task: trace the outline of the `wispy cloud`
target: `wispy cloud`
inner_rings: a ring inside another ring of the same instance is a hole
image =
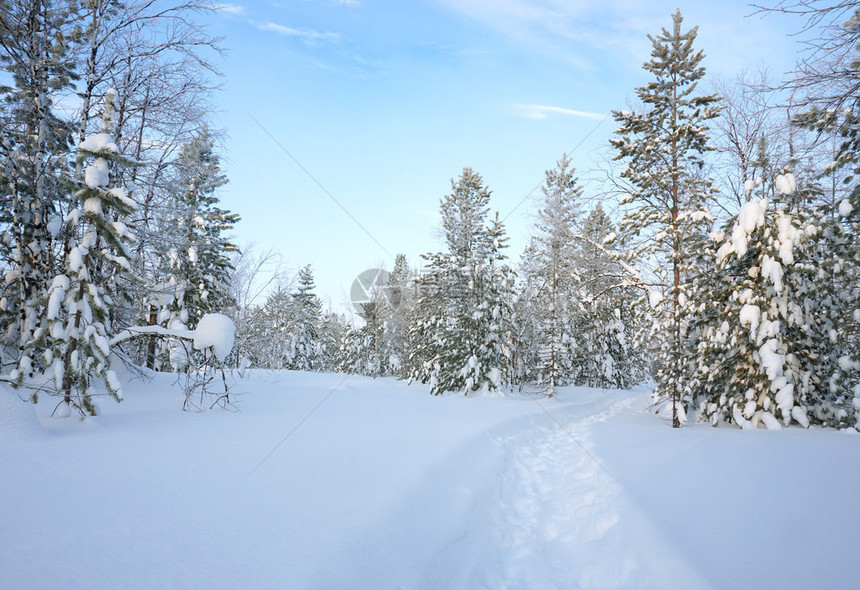
[[[245,14],[245,7],[243,6],[223,3],[213,5],[214,10],[231,14],[237,15],[241,15]]]
[[[303,30],[283,25],[270,22],[264,23],[255,23],[258,29],[266,31],[271,31],[283,36],[299,38],[308,41],[322,41],[326,40],[333,41],[339,39],[339,34],[327,32],[324,33],[312,30]]]
[[[540,105],[527,105],[518,103],[513,105],[520,115],[527,118],[538,119],[545,119],[551,115],[560,115],[600,120],[604,119],[606,115],[554,106]]]
[[[662,28],[671,28],[671,15],[679,4],[674,0],[602,0],[598,2],[587,2],[583,0],[433,0],[438,4],[493,29],[518,42],[536,49],[584,71],[599,69],[606,54],[612,54],[613,59],[625,59],[634,64],[641,64],[651,52],[647,34],[658,34]],[[701,25],[696,45],[709,55],[707,68],[731,74],[744,65],[766,58],[778,69],[786,60],[790,68],[795,49],[785,37],[784,25],[777,19],[746,19],[752,10],[746,2],[688,2],[684,10],[685,28]]]

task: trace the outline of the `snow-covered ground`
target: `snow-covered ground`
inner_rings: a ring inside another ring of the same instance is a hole
[[[0,397],[0,588],[345,588],[354,589],[731,588],[857,588],[860,579],[860,435],[794,428],[772,433],[695,425],[676,432],[646,410],[648,393],[564,389],[555,399],[430,396],[426,387],[389,380],[338,375],[260,372],[235,384],[240,412],[183,413],[181,396],[169,376],[126,384],[124,402],[101,401],[101,416],[84,421],[49,418],[56,400],[45,398],[35,411],[3,388]]]

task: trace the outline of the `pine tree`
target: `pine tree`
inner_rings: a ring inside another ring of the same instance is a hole
[[[120,154],[111,136],[115,100],[113,92],[108,92],[104,109],[104,118],[100,134],[88,137],[78,148],[78,159],[92,162],[85,168],[84,177],[73,197],[76,207],[68,214],[67,223],[81,239],[68,252],[65,263],[65,272],[54,277],[46,297],[38,301],[40,312],[44,313],[47,326],[37,329],[27,349],[46,351],[40,360],[44,360],[55,386],[62,394],[65,408],[73,408],[83,415],[97,413],[91,397],[96,394],[95,382],[102,381],[108,394],[117,400],[121,401],[121,386],[114,372],[110,370],[110,310],[114,302],[106,287],[119,275],[130,276],[130,268],[127,247],[133,240],[131,232],[122,220],[135,210],[135,204],[121,187],[109,188],[112,165],[135,165]],[[31,370],[36,359],[25,354],[21,361],[16,376],[22,379]]]
[[[80,17],[78,4],[45,0],[22,0],[2,3],[0,13],[0,64],[8,75],[10,86],[0,85],[0,92],[6,111],[0,118],[1,133],[0,142],[0,222],[4,225],[0,251],[5,259],[6,273],[0,305],[0,321],[7,349],[17,359],[21,349],[30,339],[40,319],[32,315],[36,300],[43,296],[60,262],[55,258],[56,245],[60,238],[62,214],[69,204],[68,165],[67,156],[71,142],[71,125],[54,113],[54,102],[59,93],[69,89],[77,77],[75,63],[71,56],[71,38]]]
[[[467,394],[474,391],[491,392],[498,390],[505,367],[503,318],[507,312],[501,305],[509,305],[502,294],[509,288],[502,277],[509,275],[509,269],[503,263],[504,232],[500,223],[489,229],[487,222],[490,193],[480,176],[470,168],[465,168],[457,181],[452,180],[452,192],[443,198],[441,204],[442,227],[447,251],[423,255],[428,264],[426,272],[418,281],[419,297],[416,303],[410,334],[414,347],[409,359],[414,371],[412,377],[431,384],[431,392],[437,394],[448,391],[461,391]]]
[[[774,206],[765,199],[748,201],[724,231],[713,234],[712,265],[701,277],[701,289],[706,290],[713,304],[700,303],[697,326],[700,331],[698,370],[695,382],[701,418],[715,424],[723,421],[752,428],[761,423],[772,430],[795,422],[807,427],[811,422],[842,427],[854,422],[853,391],[842,383],[847,368],[842,325],[846,301],[837,287],[845,266],[833,257],[833,246],[841,242],[839,226],[820,211],[789,210],[786,206]],[[784,198],[795,192],[793,175],[780,175],[775,183]]]
[[[163,255],[175,297],[170,305],[171,318],[191,327],[206,313],[223,311],[235,304],[230,295],[229,284],[233,267],[229,254],[239,250],[225,235],[239,219],[239,215],[218,208],[217,189],[228,182],[220,167],[220,159],[214,148],[215,140],[205,125],[193,140],[184,145],[174,163],[176,174],[175,210],[168,222],[170,241]]]
[[[292,294],[295,310],[290,338],[290,357],[286,367],[293,370],[310,371],[319,371],[322,363],[320,337],[321,303],[314,293],[315,288],[313,274],[309,265],[302,268],[299,272],[296,292]]]
[[[537,232],[527,251],[529,283],[537,286],[530,304],[534,307],[534,330],[531,337],[537,355],[536,364],[538,382],[544,385],[551,396],[557,387],[572,382],[575,374],[574,360],[577,343],[573,334],[579,300],[575,295],[575,286],[578,282],[577,270],[574,266],[573,251],[582,191],[566,154],[558,161],[555,169],[547,170],[543,188],[543,203],[538,213]]]
[[[655,395],[660,399],[671,401],[673,427],[681,426],[681,401],[691,359],[685,336],[684,306],[690,295],[689,268],[690,252],[696,250],[706,231],[705,223],[711,218],[706,205],[713,195],[709,181],[700,178],[704,152],[708,150],[707,121],[718,116],[717,97],[710,95],[696,95],[696,88],[706,71],[701,64],[705,54],[693,50],[697,27],[681,32],[682,17],[679,10],[673,16],[674,26],[671,32],[664,29],[657,38],[649,37],[652,43],[651,59],[642,66],[656,79],[635,92],[647,110],[640,113],[617,111],[612,114],[621,126],[616,132],[620,138],[611,140],[618,153],[615,158],[627,164],[621,175],[633,188],[621,204],[629,205],[620,228],[632,242],[642,241],[628,252],[632,260],[651,261],[656,265],[657,285],[652,288],[653,315],[655,319],[656,359],[659,365]]]

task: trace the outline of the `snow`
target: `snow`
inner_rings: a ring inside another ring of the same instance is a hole
[[[652,309],[656,309],[663,301],[664,299],[662,291],[656,288],[649,288],[648,291],[649,302]]]
[[[40,423],[34,408],[31,404],[24,402],[19,398],[17,393],[7,386],[0,384],[0,442],[0,446],[8,442],[31,440],[35,438],[45,438],[46,434]],[[0,474],[5,470],[0,467]]]
[[[794,385],[790,383],[787,383],[780,388],[774,399],[778,407],[788,413],[794,405]]]
[[[796,180],[793,174],[789,172],[789,173],[778,175],[775,180],[775,186],[778,192],[784,195],[792,195],[796,190]]]
[[[46,224],[46,229],[51,237],[56,238],[60,235],[63,223],[63,218],[59,215],[53,215],[50,219],[47,225]]]
[[[768,430],[781,430],[782,426],[781,425],[774,415],[769,412],[763,412],[761,415],[761,420],[765,425]]]
[[[119,200],[128,207],[133,210],[137,210],[137,205],[135,201],[128,196],[125,188],[121,187],[115,187],[108,190],[109,193]]]
[[[84,257],[88,255],[88,249],[78,246],[76,246],[70,251],[68,259],[68,268],[73,273],[79,272],[84,266]]]
[[[778,377],[783,375],[783,366],[785,362],[785,356],[777,352],[779,344],[778,339],[772,338],[764,343],[759,349],[759,353],[761,365],[765,371],[770,381],[774,381]]]
[[[783,289],[783,268],[779,261],[776,260],[767,255],[765,255],[762,260],[761,271],[763,277],[768,278],[773,285],[777,294],[781,293]]]
[[[765,223],[765,215],[768,205],[767,198],[760,200],[753,200],[744,204],[739,211],[738,215],[737,226],[741,228],[746,235],[750,234],[760,227]]]
[[[805,428],[809,428],[809,420],[805,408],[798,406],[793,406],[791,409],[791,417],[798,423]]]
[[[117,153],[118,149],[110,134],[106,133],[99,133],[88,136],[83,142],[79,144],[78,149],[92,153],[108,152],[109,153]]]
[[[203,350],[211,348],[219,361],[223,362],[232,350],[235,337],[235,326],[230,318],[222,314],[206,314],[199,321],[194,331],[194,350]]]
[[[761,312],[760,308],[758,306],[751,304],[744,304],[741,309],[739,315],[739,320],[742,325],[750,325],[749,331],[752,338],[754,338],[760,322]]]
[[[107,186],[109,182],[109,169],[107,161],[102,158],[97,158],[94,162],[85,169],[85,175],[84,179],[87,186],[92,189]]]
[[[838,208],[839,214],[843,217],[848,217],[853,211],[853,206],[849,199],[843,199],[840,203]]]
[[[51,287],[49,289],[50,294],[46,311],[48,320],[53,320],[58,317],[61,305],[65,297],[66,292],[69,288],[70,284],[69,278],[65,275],[57,275],[52,281]]]
[[[103,214],[102,204],[100,199],[96,197],[91,197],[86,199],[83,205],[83,211],[91,215],[102,216]]]
[[[852,588],[860,574],[860,511],[849,500],[860,495],[860,437],[819,429],[786,428],[778,432],[691,425],[675,431],[648,410],[651,392],[644,388],[630,392],[559,388],[551,402],[525,395],[502,398],[429,395],[428,387],[354,376],[254,371],[233,387],[241,393],[238,412],[183,413],[175,374],[124,383],[125,402],[101,404],[102,415],[82,421],[50,419],[57,400],[44,395],[36,409],[8,394],[0,411],[0,503],[6,507],[0,531],[2,586],[12,588],[306,588],[585,589]],[[7,427],[9,401],[19,427]]]

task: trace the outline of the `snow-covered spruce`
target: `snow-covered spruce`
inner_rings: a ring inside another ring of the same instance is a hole
[[[289,357],[285,368],[296,370],[317,371],[322,368],[322,360],[320,335],[321,311],[322,304],[315,292],[314,277],[310,265],[302,268],[299,273],[297,290],[292,295],[294,313],[289,343]]]
[[[712,234],[715,269],[703,273],[699,287],[708,293],[715,306],[701,305],[698,310],[700,336],[695,391],[701,418],[715,424],[725,421],[747,429],[761,425],[774,430],[793,423],[806,427],[811,423],[841,426],[855,423],[851,392],[845,385],[845,372],[853,368],[843,360],[844,338],[840,329],[845,301],[838,289],[844,266],[833,254],[831,239],[838,230],[831,217],[818,212],[804,213],[775,208],[765,199],[748,201],[725,231]],[[774,184],[782,195],[790,195],[797,189],[792,174],[779,175]]]
[[[426,272],[418,281],[420,296],[413,311],[409,336],[413,345],[409,360],[413,372],[411,377],[430,384],[433,394],[449,391],[470,392],[496,392],[504,381],[510,381],[510,354],[508,339],[513,272],[505,261],[504,249],[507,241],[503,225],[498,219],[488,224],[490,191],[484,186],[481,176],[470,168],[465,168],[457,181],[452,180],[452,192],[444,197],[441,204],[443,229],[447,251],[422,255],[428,262]]]
[[[159,294],[149,302],[158,309],[156,313],[159,325],[176,330],[194,327],[202,316],[211,312],[228,309],[234,304],[229,293],[230,274],[234,269],[229,255],[240,250],[225,235],[239,219],[239,215],[219,208],[217,190],[228,182],[220,167],[220,159],[215,149],[215,137],[205,125],[190,141],[183,145],[173,164],[178,176],[171,194],[171,214],[166,218],[159,241],[160,272],[164,277]],[[174,341],[163,341],[156,367],[171,370],[181,370],[187,363],[185,350],[177,347]]]
[[[585,217],[580,210],[582,192],[568,158],[563,156],[554,169],[547,170],[536,230],[522,258],[520,275],[524,278],[514,305],[520,350],[518,357],[518,374],[522,380],[540,385],[551,394],[557,386],[574,383],[598,387],[624,388],[630,386],[641,376],[642,356],[632,349],[632,293],[619,277],[623,271],[602,245],[613,241],[615,229],[609,217],[598,203]]]
[[[99,392],[99,383],[117,402],[122,399],[120,383],[115,373],[109,369],[110,347],[110,310],[114,302],[108,288],[120,274],[132,281],[127,247],[134,239],[122,219],[135,210],[135,204],[121,187],[110,187],[111,165],[127,166],[136,164],[120,154],[111,136],[115,103],[115,93],[109,90],[106,95],[101,132],[85,139],[78,147],[78,158],[81,163],[88,161],[83,180],[78,186],[73,196],[75,206],[68,214],[66,221],[72,235],[79,236],[66,255],[63,273],[54,277],[47,294],[38,304],[43,314],[43,323],[35,332],[13,376],[22,382],[36,365],[44,367],[46,375],[52,380],[54,391],[63,397],[61,413],[72,409],[83,415],[97,413],[91,397]]]

